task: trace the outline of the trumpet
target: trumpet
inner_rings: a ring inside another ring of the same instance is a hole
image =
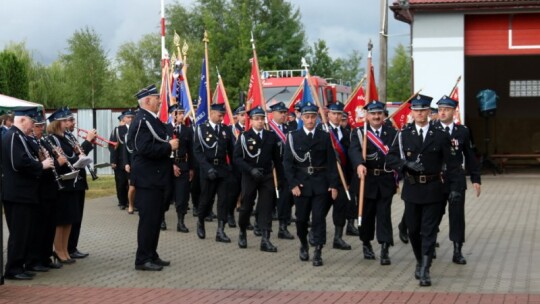
[[[105,138],[96,134],[96,138],[90,143],[95,144],[101,147],[106,147],[109,145],[116,147],[118,144],[118,142],[115,142],[108,140]],[[81,138],[86,138],[86,137],[89,132],[89,131],[84,129],[78,128],[77,136]]]

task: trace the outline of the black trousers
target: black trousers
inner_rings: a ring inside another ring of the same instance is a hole
[[[279,193],[279,199],[277,199],[277,209],[278,217],[279,221],[284,221],[288,223],[291,219],[292,215],[292,209],[294,202],[293,197],[288,184],[283,176],[280,182],[279,189],[278,187]]]
[[[331,207],[332,209],[332,217],[334,226],[339,227],[344,227],[350,211],[350,204],[353,204],[353,202],[348,200],[346,193],[343,186],[338,186],[338,195],[336,199],[332,201],[332,204],[327,204],[327,208],[325,211],[325,219],[328,214]]]
[[[393,231],[391,217],[391,210],[392,196],[388,197],[381,197],[380,191],[375,199],[365,198],[362,215],[362,223],[360,227],[360,233],[359,237],[362,242],[369,242],[373,240],[376,232],[378,244],[387,243],[393,246]]]
[[[242,175],[238,175],[234,174],[235,175],[231,175],[230,184],[228,194],[229,192],[227,206],[228,206],[227,210],[227,214],[230,215],[234,214],[234,211],[236,207],[237,202],[243,187],[242,180]]]
[[[449,229],[449,238],[452,242],[463,243],[465,242],[465,191],[461,191],[461,199],[450,202],[448,200],[448,195],[446,195],[439,222],[439,226],[445,213],[446,205],[448,205],[448,209]]]
[[[175,205],[176,211],[178,215],[185,215],[187,212],[188,205],[190,193],[190,189],[189,172],[184,172],[178,177],[174,177],[173,182],[174,186],[173,199]]]
[[[150,262],[158,258],[157,250],[160,232],[160,226],[164,216],[165,208],[168,202],[165,189],[136,188],[135,197],[135,205],[139,211],[139,220],[137,234],[137,244],[138,246],[136,254],[135,265],[141,265],[147,262]]]
[[[273,175],[269,174],[265,175],[263,180],[259,182],[255,181],[253,177],[249,174],[243,174],[242,179],[242,203],[239,212],[239,227],[242,229],[246,229],[254,206],[255,200],[258,193],[257,212],[257,221],[260,229],[270,231],[272,230],[272,213],[274,209],[274,196],[273,192],[274,190]]]
[[[194,174],[191,182],[190,183],[190,190],[191,198],[193,206],[194,209],[198,209],[200,198],[201,189],[200,178],[199,168],[195,166],[194,170]]]
[[[406,225],[408,229],[409,239],[417,261],[421,261],[422,256],[425,255],[431,256],[434,250],[437,234],[438,225],[442,208],[444,206],[442,202],[437,202],[425,204],[419,204],[405,201],[405,209]]]
[[[15,202],[4,201],[4,206],[7,228],[8,226],[9,234],[7,245],[7,260],[5,268],[5,275],[14,275],[22,273],[25,271],[25,264],[28,260],[31,240],[34,232],[34,227],[35,221],[38,215],[38,205],[36,204],[19,203]]]
[[[117,195],[118,203],[121,206],[128,206],[128,190],[129,186],[128,182],[129,178],[127,173],[124,168],[117,167],[114,171],[116,190]]]
[[[34,233],[32,234],[27,265],[33,266],[38,265],[47,265],[51,262],[50,258],[52,255],[52,251],[56,229],[55,218],[55,201],[50,199],[46,200],[42,199],[37,207],[38,216],[36,216],[34,224]]]
[[[205,217],[209,215],[213,207],[214,198],[217,194],[218,198],[217,203],[217,217],[219,221],[227,221],[227,216],[229,208],[228,203],[230,202],[228,193],[231,182],[231,180],[229,177],[223,178],[218,178],[212,181],[208,179],[201,177],[200,181],[201,185],[201,193],[200,200],[198,208],[198,217],[200,221],[204,221]]]
[[[306,240],[308,229],[308,222],[311,214],[312,223],[311,230],[313,234],[313,238],[316,245],[324,245],[326,242],[326,222],[325,217],[327,209],[331,199],[328,193],[316,195],[307,197],[305,196],[294,197],[294,201],[296,209],[296,221],[297,235],[301,241]]]
[[[86,190],[76,190],[77,196],[78,211],[79,213],[76,217],[77,220],[72,224],[72,226],[68,242],[68,253],[72,253],[78,250],[78,243],[80,235],[81,228],[85,201],[85,196]]]

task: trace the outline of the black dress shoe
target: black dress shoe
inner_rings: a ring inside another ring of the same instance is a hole
[[[229,214],[227,219],[227,223],[230,228],[236,228],[237,226],[235,219],[233,214]]]
[[[363,247],[363,251],[364,259],[373,260],[375,260],[375,255],[373,251],[372,247],[370,243],[364,243]]]
[[[129,206],[123,205],[118,205],[118,206],[120,210],[124,210]]]
[[[171,262],[169,261],[162,260],[161,258],[158,258],[154,260],[153,259],[152,263],[157,265],[160,266],[170,266]]]
[[[198,220],[197,225],[197,236],[201,239],[205,239],[205,228],[204,221],[202,221]]]
[[[35,277],[36,275],[36,273],[34,272],[25,270],[24,273],[25,274],[31,277]]]
[[[454,251],[452,260],[454,264],[464,265],[467,263],[465,258],[463,257],[462,252],[462,243],[460,243],[454,242]]]
[[[409,241],[408,235],[406,227],[403,227],[400,222],[400,224],[398,226],[399,234],[399,238],[403,243],[407,244]]]
[[[346,235],[353,236],[359,236],[359,232],[358,228],[354,225],[354,220],[348,220],[347,226],[346,229]]]
[[[20,274],[6,275],[5,274],[5,279],[14,280],[32,280],[33,278],[33,277],[25,273],[18,273]]]
[[[87,253],[83,253],[77,250],[69,254],[70,256],[70,258],[75,259],[80,259],[88,257],[90,255]]]
[[[29,268],[29,269],[36,272],[48,272],[50,268],[42,265],[35,265]]]
[[[246,230],[254,230],[254,226],[250,223],[248,223],[247,227],[246,225]]]
[[[63,266],[64,265],[58,262],[54,261],[52,262],[51,262],[46,266],[49,267],[51,269],[61,269]]]
[[[163,268],[163,266],[158,265],[151,262],[147,262],[141,265],[135,265],[135,269],[137,270],[150,271],[161,271]]]
[[[391,263],[391,261],[389,257],[389,249],[390,245],[388,243],[384,243],[382,244],[381,245],[380,264],[383,265],[390,265]]]
[[[245,249],[246,247],[247,249],[247,237],[246,232],[241,230],[239,234],[238,243],[239,248]]]
[[[318,267],[316,266],[321,266],[323,265],[322,254],[322,247],[321,245],[317,245],[314,251],[313,261],[312,262],[313,266]]]
[[[301,261],[308,261],[309,259],[309,252],[307,244],[306,246],[301,246],[300,248],[299,257]]]
[[[62,260],[57,254],[56,252],[53,252],[53,256],[56,262],[63,264],[72,264],[76,262],[76,260],[71,258],[65,259],[67,260]]]

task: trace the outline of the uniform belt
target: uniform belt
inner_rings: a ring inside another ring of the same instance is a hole
[[[313,174],[321,172],[326,170],[326,167],[317,167],[309,166],[307,167],[296,167],[300,170],[308,174],[309,175],[313,175]]]
[[[430,175],[413,175],[406,173],[408,179],[412,179],[415,183],[425,184],[433,181],[440,180],[441,180],[441,176],[440,174]]]
[[[210,162],[211,164],[216,165],[222,165],[226,163],[226,161],[218,158],[213,158],[215,159],[211,159]]]
[[[393,172],[387,172],[383,169],[369,169],[368,167],[367,171],[368,175],[378,176],[382,175],[386,175],[393,174]]]

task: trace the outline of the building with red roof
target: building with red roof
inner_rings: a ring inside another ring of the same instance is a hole
[[[463,121],[472,129],[474,137],[481,151],[486,150],[482,143],[485,138],[491,138],[488,153],[540,153],[540,1],[507,0],[394,0],[390,8],[394,13],[395,19],[411,24],[411,47],[413,66],[414,91],[423,88],[423,94],[434,96],[434,103],[441,97],[450,93],[458,77],[463,76],[458,85],[460,108]],[[481,111],[478,93],[485,89],[494,90],[499,97],[495,110],[488,113]]]

